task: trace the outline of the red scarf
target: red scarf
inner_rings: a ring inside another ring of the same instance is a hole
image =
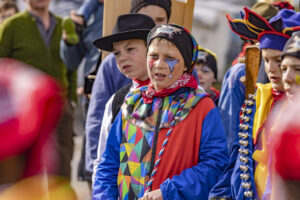
[[[154,88],[153,84],[150,82],[148,88],[148,90],[143,91],[142,95],[144,99],[144,103],[148,104],[151,103],[152,103],[154,97],[164,98],[164,97],[168,96],[174,92],[181,88],[188,87],[195,89],[199,88],[198,87],[197,81],[192,75],[185,73],[180,77],[180,78],[175,81],[172,85],[167,88],[160,91],[156,91]]]
[[[285,92],[283,91],[276,90],[272,89],[273,99],[275,101],[282,100],[285,96]]]
[[[132,80],[138,84],[137,88],[140,87],[144,86],[149,84],[150,80],[148,77],[145,81],[143,81],[136,79],[134,79]]]

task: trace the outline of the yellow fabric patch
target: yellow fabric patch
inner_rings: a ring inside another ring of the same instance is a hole
[[[261,128],[264,124],[269,114],[271,106],[273,102],[272,88],[271,83],[266,84],[257,84],[256,97],[256,111],[254,119],[253,128],[253,141],[256,145],[258,135],[260,130],[262,135],[261,134],[262,142],[262,150],[256,150],[252,156],[254,160],[258,163],[255,172],[254,178],[257,191],[260,198],[261,198],[265,190],[268,176],[269,174],[268,164],[269,158],[269,152],[267,148],[266,141],[265,128]]]
[[[254,144],[256,144],[258,132],[257,132],[267,119],[271,106],[273,102],[272,89],[271,83],[266,84],[262,84],[258,83],[256,85],[257,88],[256,93],[256,112],[254,117],[253,128],[253,133],[252,131],[253,136],[253,140]]]

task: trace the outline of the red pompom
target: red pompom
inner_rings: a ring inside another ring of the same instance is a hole
[[[297,127],[293,126],[291,127],[290,127],[276,138],[276,142],[274,148],[274,154],[275,168],[278,173],[283,179],[294,180],[300,180],[300,127]]]

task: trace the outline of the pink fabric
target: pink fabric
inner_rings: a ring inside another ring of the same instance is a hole
[[[18,61],[10,59],[0,59],[0,146],[0,161],[8,157],[22,154],[26,154],[26,169],[24,169],[24,177],[31,176],[42,172],[44,166],[44,162],[42,158],[50,159],[44,153],[52,153],[45,147],[49,147],[49,143],[48,139],[50,134],[53,130],[60,116],[63,100],[60,88],[54,79],[27,65]]]

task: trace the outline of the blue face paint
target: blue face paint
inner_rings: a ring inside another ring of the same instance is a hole
[[[172,78],[172,73],[176,64],[180,61],[179,60],[173,59],[165,59],[165,61],[168,65],[170,69],[171,75],[170,73],[169,78]]]

